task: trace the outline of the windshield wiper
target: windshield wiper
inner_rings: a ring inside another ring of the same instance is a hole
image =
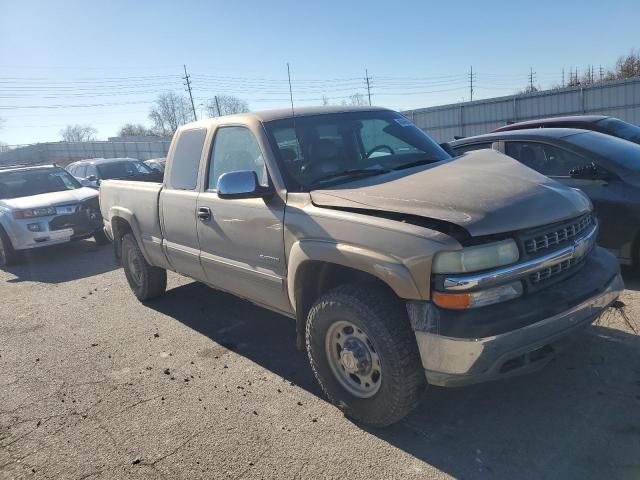
[[[335,172],[319,178],[314,180],[310,185],[310,187],[333,180],[337,180],[343,177],[349,180],[357,178],[361,178],[383,174],[388,172],[391,170],[380,168],[373,169],[369,168],[370,169],[351,169],[339,172]]]
[[[414,167],[416,166],[434,163],[442,160],[438,159],[422,159],[412,162],[410,162],[394,167],[393,170],[401,170]]]

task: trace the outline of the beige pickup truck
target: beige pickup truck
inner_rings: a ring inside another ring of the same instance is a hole
[[[201,121],[183,126],[176,132],[168,155],[163,184],[120,181],[103,181],[99,199],[107,235],[112,238],[132,290],[142,302],[164,294],[169,269],[293,318],[300,348],[306,347],[314,373],[328,398],[355,420],[373,426],[387,426],[401,419],[417,404],[427,384],[457,386],[529,372],[546,364],[566,337],[592,322],[617,298],[623,287],[616,258],[595,244],[598,226],[589,200],[580,192],[566,187],[493,150],[475,151],[453,158],[401,114],[381,108],[326,107],[250,113]]]

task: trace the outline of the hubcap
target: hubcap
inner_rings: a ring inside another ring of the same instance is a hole
[[[360,398],[368,398],[376,394],[381,384],[381,366],[379,357],[367,334],[359,327],[349,321],[337,321],[329,329],[326,335],[325,344],[326,353],[331,370],[338,381],[349,393]]]

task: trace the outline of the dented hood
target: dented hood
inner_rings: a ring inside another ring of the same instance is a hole
[[[409,214],[449,222],[465,228],[473,237],[524,229],[556,222],[577,216],[590,210],[592,205],[586,196],[574,189],[568,188],[528,168],[507,156],[491,150],[478,150],[464,155],[455,159],[350,182],[331,189],[315,190],[310,193],[314,204],[323,207],[363,209]]]

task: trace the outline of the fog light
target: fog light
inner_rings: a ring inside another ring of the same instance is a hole
[[[31,223],[27,225],[28,230],[29,230],[32,232],[39,232],[41,231],[41,227],[40,223]]]
[[[454,309],[464,309],[480,307],[516,298],[522,295],[523,291],[521,282],[517,281],[509,284],[480,291],[467,293],[450,293],[434,292],[432,297],[435,304],[443,308]]]

